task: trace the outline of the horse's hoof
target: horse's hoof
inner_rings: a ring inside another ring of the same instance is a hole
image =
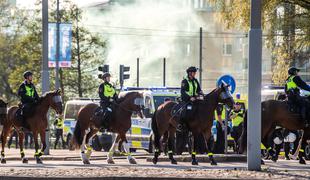
[[[302,164],[306,164],[306,161],[302,158],[300,158],[299,163]]]
[[[174,159],[172,159],[171,162],[171,164],[177,164],[177,161]]]
[[[107,159],[107,163],[110,164],[114,164],[116,163],[112,160],[114,159]]]
[[[192,160],[192,165],[198,165],[198,161],[196,160]]]
[[[271,159],[273,162],[277,162],[278,158],[277,156],[272,156]]]
[[[265,165],[265,162],[262,160],[260,160],[260,164],[263,165]]]
[[[36,160],[37,164],[43,164],[43,161],[39,158]]]
[[[216,164],[217,166],[217,162],[213,161],[211,161],[211,165],[215,166]]]
[[[130,164],[137,164],[136,160],[133,158],[131,158],[128,160]]]
[[[88,159],[84,159],[86,160],[83,160],[83,164],[90,164],[90,161]]]
[[[1,164],[6,164],[6,160],[5,159],[1,159]]]
[[[22,161],[22,163],[27,164],[28,163],[28,159],[27,158],[23,158]]]
[[[158,161],[157,158],[153,158],[152,160],[153,164],[157,164]]]

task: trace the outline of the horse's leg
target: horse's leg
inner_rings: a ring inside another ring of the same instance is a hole
[[[161,135],[158,133],[154,133],[154,156],[152,160],[153,164],[157,164],[158,160],[158,158],[161,152],[160,151],[160,143]]]
[[[34,155],[36,159],[37,164],[41,164],[43,163],[40,157],[39,147],[38,138],[38,133],[37,131],[33,131],[33,135],[35,144],[35,155]]]
[[[199,137],[196,133],[194,134],[193,132],[193,144],[192,159],[192,165],[198,165],[198,162],[196,158],[196,153],[197,155],[196,151],[198,147],[198,141]]]
[[[46,129],[42,129],[40,132],[40,137],[42,145],[42,147],[40,151],[38,152],[38,156],[40,159],[42,163],[42,159],[41,158],[44,153],[45,150],[47,146],[46,143]]]
[[[212,129],[210,129],[204,133],[203,134],[204,139],[206,148],[207,154],[209,158],[211,166],[212,165],[217,165],[217,163],[214,159],[212,151],[209,150],[208,143],[211,136],[211,132],[210,130]]]
[[[131,164],[137,164],[137,163],[134,157],[131,156],[130,149],[126,136],[125,131],[124,133],[120,133],[119,135],[122,143],[123,143],[123,147],[124,147],[125,154],[127,157],[128,162]]]
[[[118,146],[118,143],[120,139],[120,137],[121,136],[117,135],[111,147],[107,156],[107,163],[110,164],[115,164],[114,160],[113,159],[113,155],[115,151],[115,150]]]
[[[171,164],[177,164],[177,162],[173,157],[175,142],[175,131],[173,127],[171,126],[169,127],[168,136],[168,155],[171,162]]]
[[[86,149],[86,155],[88,159],[90,159],[92,152],[92,148],[89,143],[90,138],[92,138],[98,131],[94,129],[89,130],[91,131],[86,135],[86,143],[85,141]]]
[[[18,133],[19,139],[20,152],[21,158],[23,163],[28,163],[28,159],[25,157],[24,148],[24,140],[25,136],[24,132],[20,131],[16,132]]]
[[[83,136],[83,138],[81,146],[81,158],[84,164],[90,164],[90,162],[85,152],[86,148],[86,142],[87,134],[89,133],[88,130],[85,130],[83,134],[82,132]]]
[[[7,138],[10,132],[11,126],[11,125],[6,126],[5,124],[3,127],[3,129],[1,135],[2,148],[1,153],[1,163],[4,164],[6,163],[5,154],[4,152],[6,143],[7,142]]]
[[[309,133],[310,135],[309,131],[304,130],[301,142],[301,148],[299,149],[299,153],[298,155],[299,159],[299,163],[302,164],[306,164],[305,158],[304,160],[305,155],[304,151],[307,144],[307,140],[309,139]]]

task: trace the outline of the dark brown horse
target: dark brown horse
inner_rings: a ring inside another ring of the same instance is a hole
[[[128,143],[126,136],[127,131],[131,128],[131,118],[132,114],[136,112],[143,119],[143,115],[141,111],[143,107],[143,94],[136,92],[129,92],[121,94],[119,99],[113,106],[112,119],[110,125],[110,131],[118,134],[108,154],[107,163],[114,164],[113,157],[114,152],[117,147],[119,142],[123,143],[124,148],[127,154],[128,161],[133,164],[136,163],[135,159],[130,155]],[[100,119],[94,116],[95,112],[98,107],[98,104],[91,103],[81,108],[78,114],[77,122],[75,127],[73,141],[70,143],[74,143],[75,147],[81,147],[81,157],[84,164],[90,164],[89,160],[91,153],[91,148],[89,144],[89,139],[93,136],[99,131],[101,127],[101,123]]]
[[[193,110],[192,116],[186,119],[186,123],[189,129],[193,135],[193,140],[192,165],[198,165],[198,161],[196,159],[196,151],[198,144],[199,135],[203,134],[204,139],[206,146],[209,139],[211,135],[211,128],[213,123],[215,110],[219,103],[223,103],[227,105],[231,108],[233,107],[234,101],[230,93],[227,85],[223,84],[220,87],[214,90],[210,93],[204,97],[204,100],[197,100],[193,102]],[[177,103],[169,101],[163,104],[158,108],[153,117],[152,122],[152,128],[154,135],[154,141],[155,151],[153,161],[155,165],[158,161],[158,157],[160,154],[160,139],[164,136],[168,135],[168,152],[169,158],[172,164],[176,164],[177,163],[173,156],[173,152],[175,135],[177,122],[177,118],[172,115],[172,111],[176,104]],[[209,150],[208,147],[206,147],[209,158],[212,165],[216,165],[213,155]]]
[[[42,96],[37,103],[34,108],[33,115],[25,120],[29,127],[23,127],[22,122],[16,119],[16,113],[19,108],[18,106],[14,106],[9,108],[8,112],[7,117],[3,122],[3,130],[1,136],[2,144],[1,159],[1,163],[6,163],[4,151],[5,143],[6,145],[7,138],[11,131],[13,126],[18,133],[19,137],[19,142],[21,158],[23,163],[27,163],[29,161],[25,158],[25,154],[23,150],[24,138],[24,134],[23,129],[26,128],[30,130],[33,134],[34,139],[35,143],[35,155],[37,163],[42,163],[41,157],[46,147],[45,135],[48,125],[47,114],[50,107],[55,110],[57,114],[62,114],[62,105],[61,94],[59,90],[55,91],[49,92]],[[40,138],[43,145],[41,151],[39,151],[38,134],[40,134]]]
[[[304,150],[308,139],[310,139],[310,127],[305,127],[304,121],[299,114],[294,113],[290,112],[288,107],[287,102],[283,101],[272,100],[268,100],[261,103],[262,115],[262,122],[261,139],[263,144],[267,149],[272,158],[273,162],[277,159],[276,155],[271,147],[272,143],[272,134],[277,126],[280,126],[286,129],[291,130],[304,130],[303,135],[301,147],[298,155],[300,164],[305,164],[304,155]],[[241,143],[240,150],[239,148],[239,153],[243,153],[246,149],[247,133],[246,128],[247,116],[245,116],[245,127],[242,134],[240,139]],[[309,110],[306,111],[310,111],[310,108]]]

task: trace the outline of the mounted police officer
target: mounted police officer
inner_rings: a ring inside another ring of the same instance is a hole
[[[110,73],[107,73],[103,74],[102,78],[104,81],[99,87],[99,96],[101,100],[100,101],[101,113],[99,113],[102,118],[102,125],[104,128],[108,128],[111,120],[112,108],[111,106],[113,102],[115,102],[117,99],[117,95],[116,91],[114,87],[110,82],[111,75]]]
[[[33,107],[39,99],[36,89],[33,83],[32,82],[32,72],[28,71],[27,70],[24,74],[24,81],[20,86],[18,90],[18,96],[20,97],[21,101],[21,108],[22,106],[20,113],[17,114],[18,119],[24,123],[23,121],[33,113]]]
[[[185,76],[181,83],[181,99],[185,106],[185,109],[182,114],[180,121],[178,125],[178,130],[180,130],[185,127],[184,126],[185,121],[186,117],[190,112],[192,109],[192,102],[193,102],[201,95],[203,95],[200,85],[197,79],[196,78],[196,74],[198,69],[195,67],[191,66],[186,70],[187,74],[186,78]]]
[[[309,101],[307,98],[303,97],[301,97],[300,93],[300,89],[308,91],[310,91],[310,87],[304,82],[298,74],[298,72],[301,70],[292,66],[288,71],[289,76],[286,81],[285,89],[286,95],[287,93],[289,103],[292,105],[293,105],[297,106],[300,111],[303,120],[304,118],[306,127],[310,126],[309,125],[308,119],[309,117],[307,114],[309,110],[306,110],[310,107],[309,105]]]

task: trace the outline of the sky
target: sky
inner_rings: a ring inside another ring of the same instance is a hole
[[[18,7],[22,8],[26,8],[33,9],[34,7],[34,3],[35,5],[36,0],[16,0],[17,4]],[[104,2],[109,0],[71,0],[76,3],[81,7],[89,4],[100,2]],[[61,3],[61,0],[60,1]]]

